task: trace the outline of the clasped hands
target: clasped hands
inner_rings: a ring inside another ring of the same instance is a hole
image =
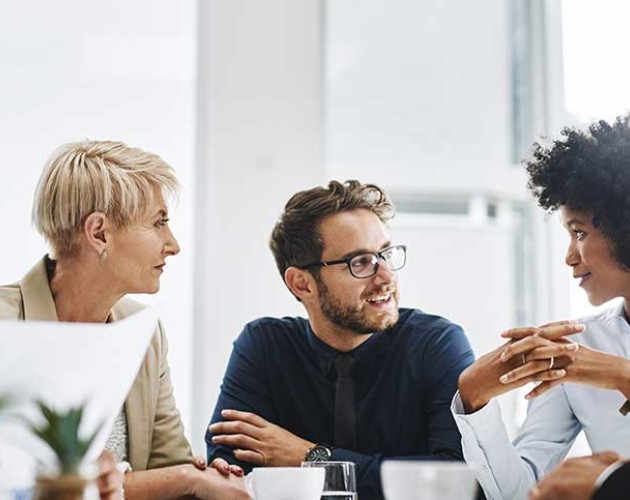
[[[483,407],[494,397],[531,382],[542,382],[525,396],[529,399],[540,395],[560,383],[567,381],[570,366],[576,363],[579,353],[586,351],[596,352],[569,340],[565,337],[584,331],[583,325],[570,321],[562,321],[535,327],[523,327],[510,329],[500,335],[509,341],[481,357],[460,375],[459,384],[460,395],[466,412],[471,413]]]
[[[306,453],[314,444],[295,435],[280,426],[276,425],[253,413],[228,409],[224,409],[221,414],[226,420],[209,425],[209,430],[213,435],[212,439],[213,443],[232,447],[234,456],[238,460],[260,466],[299,466],[304,459]],[[218,458],[212,462],[212,466],[225,474],[229,472],[229,466],[225,460]]]

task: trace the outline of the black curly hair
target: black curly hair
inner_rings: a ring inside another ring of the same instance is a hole
[[[534,144],[533,157],[525,163],[529,178],[527,186],[543,209],[552,212],[562,206],[592,215],[592,225],[598,227],[610,241],[613,256],[624,270],[630,271],[630,115],[619,116],[612,124],[602,120],[592,124],[586,131],[570,128],[564,128],[561,135],[565,138],[554,141],[550,147],[538,143]]]

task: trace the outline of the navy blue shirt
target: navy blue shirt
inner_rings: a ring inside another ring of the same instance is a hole
[[[426,314],[419,310],[401,309],[399,321],[390,330],[375,333],[366,341],[349,353],[356,359],[353,374],[355,397],[357,446],[354,450],[334,448],[332,460],[353,461],[356,465],[359,500],[383,499],[379,476],[381,461],[385,458],[402,458],[420,460],[462,460],[461,438],[450,411],[451,400],[456,390],[459,375],[474,359],[469,343],[460,327],[440,317]],[[211,423],[223,420],[220,413],[224,408],[252,412],[310,442],[333,444],[336,375],[334,361],[339,352],[318,339],[311,329],[308,321],[302,318],[262,318],[246,325],[234,345]],[[212,434],[208,431],[206,436],[208,463],[219,456],[250,471],[253,466],[237,461],[229,448],[211,443]]]

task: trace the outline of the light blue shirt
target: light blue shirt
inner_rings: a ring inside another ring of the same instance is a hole
[[[530,402],[526,419],[516,439],[510,443],[502,418],[498,403],[494,400],[476,412],[466,415],[458,391],[454,396],[451,407],[457,425],[462,435],[462,444],[465,460],[474,471],[489,500],[515,500],[526,499],[528,492],[541,477],[560,463],[569,451],[579,432],[583,430],[593,452],[611,450],[630,457],[630,413],[627,417],[618,412],[626,398],[618,391],[601,389],[574,383],[567,383],[558,386]],[[571,336],[574,341],[591,348],[630,359],[630,327],[625,318],[622,304],[598,314],[581,320],[587,326],[584,332]]]

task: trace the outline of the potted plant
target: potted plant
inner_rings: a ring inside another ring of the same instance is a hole
[[[83,438],[79,435],[79,429],[82,419],[84,409],[83,405],[71,408],[66,411],[57,411],[38,400],[37,405],[44,420],[40,423],[29,423],[31,431],[48,445],[56,455],[58,469],[53,473],[40,472],[37,478],[34,498],[38,500],[85,500],[89,498],[99,498],[98,492],[93,481],[95,475],[81,470],[81,463],[88,449],[102,426],[102,423],[89,437]]]

